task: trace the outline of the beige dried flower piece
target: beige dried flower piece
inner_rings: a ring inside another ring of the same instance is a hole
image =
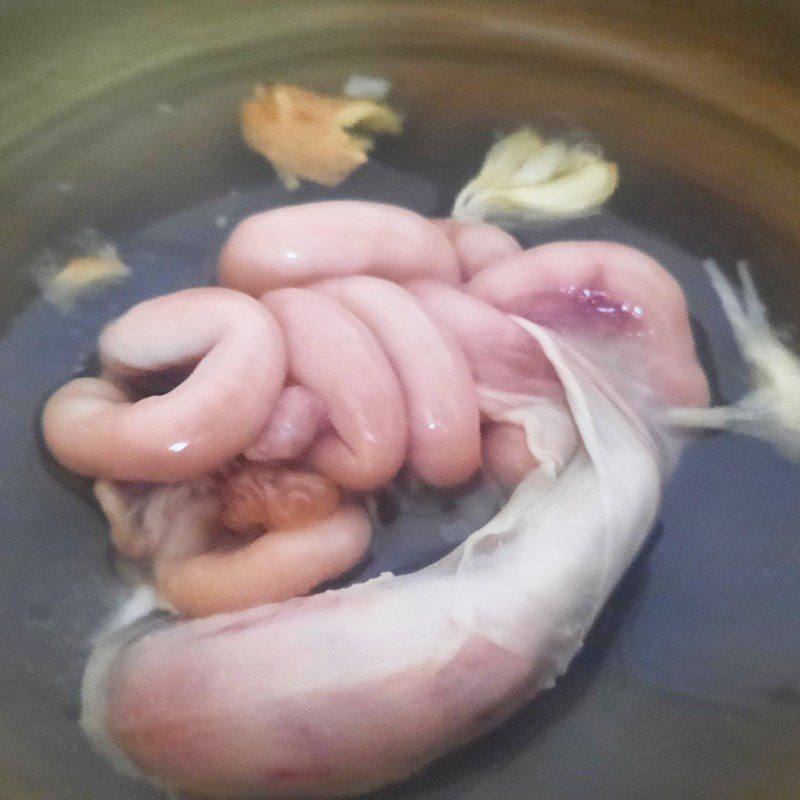
[[[744,264],[738,264],[741,297],[712,261],[707,261],[704,266],[720,299],[724,311],[730,322],[743,357],[750,368],[754,389],[734,404],[707,408],[673,408],[668,413],[668,421],[675,426],[727,430],[747,434],[771,443],[788,458],[800,461],[800,358],[781,342],[769,324],[765,308],[758,295],[750,272]]]
[[[452,214],[454,218],[470,221],[510,218],[525,221],[581,216],[596,210],[612,195],[618,184],[618,165],[603,159],[597,150],[586,144],[570,145],[557,140],[547,142],[529,128],[523,128],[503,138],[491,147],[477,176],[466,185],[456,199]]]
[[[43,294],[48,301],[65,311],[71,310],[78,298],[124,279],[130,275],[130,270],[119,258],[115,248],[110,245],[104,245],[93,253],[74,257],[60,270],[54,267],[46,271],[43,282]]]
[[[368,152],[373,145],[373,135],[381,133],[398,134],[401,130],[401,119],[389,106],[366,99],[342,98],[318,94],[286,83],[257,87],[254,97],[243,104],[241,112],[242,133],[249,146],[269,160],[288,189],[297,189],[301,178],[329,186],[338,185],[354,170],[368,160]]]

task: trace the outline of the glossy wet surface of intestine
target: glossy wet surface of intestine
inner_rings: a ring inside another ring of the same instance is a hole
[[[737,455],[757,458],[765,473],[783,481],[786,505],[747,503],[753,536],[763,525],[772,530],[790,518],[792,505],[796,504],[794,471],[760,445],[751,445],[736,437],[720,437],[694,446],[677,476],[663,512],[667,535],[660,538],[649,560],[651,572],[635,616],[627,615],[628,627],[613,648],[611,664],[618,664],[618,655],[652,678],[718,698],[721,702],[767,708],[772,701],[747,689],[769,679],[777,690],[792,685],[792,657],[788,642],[783,648],[783,673],[769,637],[777,634],[778,622],[762,625],[746,634],[749,647],[726,646],[724,661],[706,637],[709,627],[717,631],[716,642],[724,635],[718,624],[696,618],[689,629],[686,614],[665,600],[679,574],[683,590],[709,600],[743,564],[764,591],[777,590],[789,578],[780,576],[783,562],[774,547],[759,549],[744,535],[729,541],[724,530],[706,527],[695,536],[692,520],[687,520],[685,507],[702,499],[704,475],[711,470],[722,479],[714,482],[715,504],[743,498],[742,486],[752,487],[753,476],[733,470],[724,481],[719,465]],[[117,584],[99,575],[80,582],[80,594],[67,588],[62,607],[52,623],[33,623],[10,635],[29,643],[27,652],[44,654],[57,651],[75,654],[74,668],[62,669],[54,683],[40,677],[43,667],[31,664],[30,680],[52,688],[36,703],[72,696],[88,634],[115,603]],[[490,753],[499,746],[511,777],[523,757],[521,745],[529,740],[525,731],[542,729],[536,718],[544,713],[550,727],[538,740],[543,759],[557,758],[575,739],[580,722],[598,706],[591,688],[582,700],[575,700],[576,683],[568,678],[562,689],[541,699],[519,722],[463,757],[491,765]],[[646,239],[613,221],[597,220],[578,224],[565,235],[616,238],[644,247],[669,264],[690,287],[690,302],[697,317],[704,322],[718,369],[718,381],[728,398],[741,389],[733,349],[715,311],[715,302],[699,275],[697,262],[679,257],[664,244]],[[403,500],[407,530],[401,538],[390,534],[398,525],[392,522],[378,536],[373,557],[361,574],[375,574],[388,567],[411,568],[431,559],[467,532],[458,517],[432,501],[412,498]],[[31,309],[32,316],[21,320],[6,344],[8,354],[18,353],[26,340],[31,351],[39,351],[42,342],[60,341],[50,352],[59,365],[30,386],[41,394],[67,377],[63,364],[78,365],[89,350],[100,321],[117,315],[124,307],[109,308],[105,302],[131,304],[133,295],[118,290],[70,325],[71,337],[52,336],[65,325],[45,309]],[[92,540],[84,525],[92,519],[82,505],[62,489],[29,469],[13,480],[34,480],[46,499],[42,511],[19,509],[33,520],[38,513],[59,513],[64,522],[61,535],[46,544],[49,564],[38,567],[40,577],[56,580],[83,571],[72,548],[80,548],[88,564],[94,551],[96,561],[102,534],[99,520],[93,522],[99,538]],[[180,274],[186,275],[185,286],[197,282],[196,259],[203,251],[194,240],[182,273],[175,239],[161,230],[122,245],[126,260],[139,266],[138,282],[132,288],[141,297],[180,288]],[[443,515],[444,524],[437,539],[425,542],[426,524],[413,534],[414,519],[433,510]],[[443,774],[461,794],[478,797],[459,778],[464,760],[459,755],[445,765]],[[686,552],[702,541],[713,557],[687,571]],[[576,666],[579,683],[585,684],[588,666],[597,662],[597,640]],[[539,767],[544,797],[559,784],[544,759]],[[605,709],[606,724],[624,720],[623,712]],[[559,700],[573,696],[573,711],[557,711]],[[687,679],[683,653],[692,653],[695,665]],[[437,779],[433,783],[415,782],[418,791],[435,791]],[[728,628],[728,639],[741,644],[743,632]],[[176,270],[164,275],[162,264],[167,253]],[[786,619],[781,612],[781,640],[786,642]],[[95,614],[85,608],[90,595],[95,596]],[[602,682],[607,688],[615,683],[606,669]],[[771,612],[764,606],[759,619],[769,620]],[[659,648],[667,657],[653,657],[653,647]],[[130,787],[130,791],[145,796],[147,790]],[[728,602],[747,603],[739,594]],[[730,671],[731,658],[740,666]],[[728,769],[743,769],[741,763]],[[478,527],[480,517],[469,528]],[[707,780],[714,780],[711,768]]]

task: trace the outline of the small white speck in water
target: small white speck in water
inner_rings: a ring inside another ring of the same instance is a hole
[[[377,77],[361,75],[351,75],[343,87],[343,91],[346,96],[362,99],[377,100],[381,100],[385,99],[389,92],[392,84],[386,79]]]

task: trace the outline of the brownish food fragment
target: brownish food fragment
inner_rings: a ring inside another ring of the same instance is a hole
[[[372,134],[401,132],[401,119],[390,107],[370,100],[332,97],[285,84],[274,84],[258,87],[253,98],[243,104],[241,112],[242,133],[249,146],[269,160],[288,189],[297,189],[302,178],[329,186],[338,185],[356,168],[366,162],[373,143]]]
[[[220,476],[220,492],[223,503],[223,523],[232,531],[247,531],[255,526],[262,527],[268,531],[289,530],[305,527],[328,517],[335,511],[340,502],[340,492],[330,480],[316,473],[281,467],[269,467],[261,464],[247,463]]]

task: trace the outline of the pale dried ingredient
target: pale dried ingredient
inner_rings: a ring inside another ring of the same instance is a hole
[[[800,461],[800,358],[781,342],[770,326],[765,309],[758,295],[751,275],[745,264],[738,264],[741,298],[713,261],[707,261],[704,266],[714,286],[735,335],[743,357],[750,368],[754,385],[754,389],[734,404],[709,408],[676,408],[669,411],[668,420],[673,425],[697,428],[725,429],[754,436],[772,444],[788,458]]]
[[[45,299],[65,311],[71,310],[78,298],[124,279],[130,275],[130,270],[119,258],[115,248],[106,244],[93,253],[74,257],[61,269],[54,268],[47,270],[43,277],[43,292]]]
[[[454,218],[469,221],[479,221],[508,218],[527,221],[581,216],[596,210],[612,195],[618,184],[618,165],[603,159],[595,147],[585,144],[570,144],[556,140],[546,142],[531,129],[523,128],[503,138],[491,147],[477,176],[467,184],[457,197],[452,212]]]
[[[269,160],[288,189],[298,189],[301,178],[329,186],[338,185],[354,170],[368,160],[368,152],[373,145],[373,135],[381,133],[398,134],[401,129],[401,119],[389,106],[365,99],[355,99],[327,96],[286,84],[257,87],[254,97],[243,104],[241,114],[242,133],[249,146]]]

